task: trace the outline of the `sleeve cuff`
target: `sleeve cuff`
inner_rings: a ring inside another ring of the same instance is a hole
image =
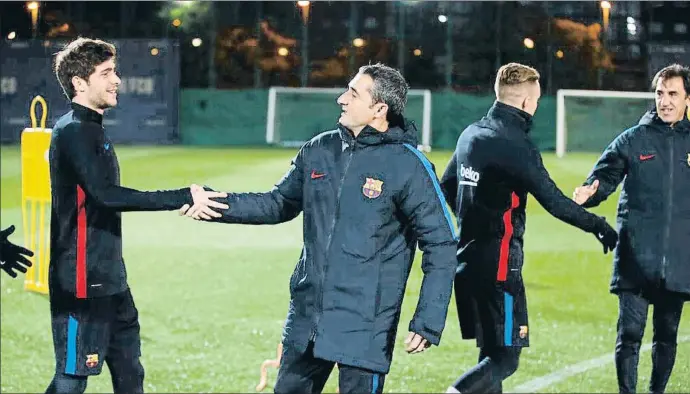
[[[409,331],[420,335],[429,342],[434,345],[438,346],[440,342],[440,337],[441,337],[440,333],[433,332],[420,325],[416,323],[416,320],[412,320],[409,325]]]
[[[174,195],[174,199],[175,203],[173,205],[177,206],[176,210],[186,204],[193,205],[193,200],[190,188],[183,188],[173,191]]]

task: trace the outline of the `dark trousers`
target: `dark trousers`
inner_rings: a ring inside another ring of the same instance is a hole
[[[502,381],[509,377],[517,370],[522,347],[495,347],[490,349],[481,348],[478,363],[478,364],[461,376],[454,382],[453,387],[461,393],[502,393]]]
[[[315,358],[313,354],[313,343],[310,343],[306,351],[301,353],[288,345],[284,345],[274,393],[321,393],[335,365],[335,362]],[[378,394],[382,393],[385,378],[384,374],[355,367],[338,364],[339,376],[339,394]]]
[[[111,374],[114,393],[143,393],[144,369],[140,361],[141,352],[140,329],[137,309],[129,290],[110,296],[92,299],[77,299],[71,294],[51,289],[51,316],[56,366],[55,375],[45,393],[83,393],[86,389],[88,376],[99,375],[105,363]]]
[[[652,370],[649,390],[653,393],[660,393],[664,392],[673,368],[676,356],[677,336],[683,305],[683,299],[676,294],[662,291],[655,294],[645,296],[631,292],[622,292],[618,295],[619,299],[619,313],[617,325],[617,336],[615,352],[615,360],[618,384],[620,393],[632,393],[636,392],[638,362],[640,348],[645,329],[650,302],[654,305],[653,316]]]

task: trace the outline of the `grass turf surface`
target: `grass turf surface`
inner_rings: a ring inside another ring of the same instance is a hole
[[[124,251],[131,288],[141,317],[143,361],[146,372],[145,389],[150,392],[253,392],[259,378],[259,366],[266,358],[274,358],[288,301],[288,282],[301,250],[301,216],[291,222],[274,226],[246,226],[203,223],[179,217],[175,212],[123,213]],[[531,346],[523,351],[519,371],[504,383],[506,393],[536,378],[613,351],[618,300],[608,293],[612,255],[604,255],[595,237],[551,218],[530,196],[525,243],[525,276],[530,316]],[[182,147],[122,147],[116,147],[121,163],[123,185],[144,190],[175,188],[197,183],[228,191],[262,191],[270,189],[287,169],[295,150],[249,149],[202,149]],[[1,280],[1,392],[43,392],[52,378],[54,363],[47,297],[24,291],[22,278],[13,280],[3,273]],[[418,355],[405,354],[402,343],[415,308],[422,278],[419,253],[407,287],[392,369],[385,382],[385,392],[443,392],[454,379],[476,363],[477,351],[474,342],[461,340],[453,302],[440,346]],[[10,240],[23,243],[22,235],[19,148],[1,146],[1,228],[14,224],[18,227]],[[617,392],[613,356],[610,362],[543,387],[542,392]],[[579,153],[561,160],[545,153],[545,165],[567,196],[583,180],[597,156]],[[667,392],[690,392],[690,344],[682,341]],[[110,377],[105,367],[103,375],[89,379],[88,392],[111,392]],[[646,390],[651,366],[650,351],[641,354],[638,390]],[[613,224],[617,194],[593,211],[605,215]],[[428,155],[441,174],[451,152],[434,152]],[[678,334],[686,340],[690,333],[690,318],[685,313]],[[651,308],[644,343],[652,341]],[[335,392],[337,378],[333,373],[325,391]],[[270,369],[268,393],[277,371]]]

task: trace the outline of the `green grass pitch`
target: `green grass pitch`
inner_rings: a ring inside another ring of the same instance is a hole
[[[145,389],[149,392],[253,392],[259,378],[259,366],[264,359],[274,358],[288,301],[288,281],[301,249],[301,218],[277,226],[247,226],[204,223],[182,218],[174,212],[123,213],[124,251],[131,286],[140,315],[143,340],[143,363],[146,370]],[[604,255],[595,238],[552,218],[530,197],[525,242],[525,274],[530,316],[531,347],[524,350],[519,370],[503,384],[507,393],[536,379],[584,361],[608,355],[610,361],[578,373],[558,375],[542,392],[613,392],[617,391],[613,356],[617,308],[616,298],[608,293],[612,255]],[[228,191],[262,191],[270,189],[286,170],[296,150],[164,147],[116,147],[121,163],[123,185],[146,190],[175,188],[197,183]],[[52,378],[54,364],[47,297],[23,291],[23,279],[13,280],[3,273],[1,281],[1,392],[43,392]],[[421,280],[418,255],[407,289],[392,369],[386,380],[385,392],[443,392],[453,380],[476,362],[477,350],[473,342],[461,340],[453,303],[440,346],[421,354],[409,355],[402,351],[406,328],[415,308]],[[12,240],[22,243],[19,148],[3,146],[1,154],[1,226],[18,225]],[[583,180],[597,156],[578,153],[561,160],[545,153],[545,165],[567,196]],[[686,313],[680,325],[678,356],[667,392],[690,392],[690,319]],[[638,390],[647,390],[651,365],[649,350],[641,354]],[[102,375],[89,380],[88,392],[111,392],[110,377],[105,367]],[[595,210],[613,223],[617,194]],[[451,152],[434,152],[428,155],[441,174]],[[277,370],[270,369],[267,393],[271,391]],[[333,374],[325,391],[335,392],[336,378]],[[650,317],[644,343],[650,343],[652,334]]]

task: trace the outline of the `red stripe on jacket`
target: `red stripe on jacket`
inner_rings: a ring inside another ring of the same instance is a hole
[[[87,232],[87,222],[85,204],[86,196],[84,190],[79,186],[77,186],[77,230],[76,271],[76,298],[86,298],[86,293],[87,289],[86,282],[86,254]]]
[[[513,234],[512,215],[512,211],[519,206],[519,198],[513,191],[511,194],[511,205],[503,214],[504,233],[501,240],[497,278],[498,281],[506,281],[507,277],[510,245],[510,241]]]

